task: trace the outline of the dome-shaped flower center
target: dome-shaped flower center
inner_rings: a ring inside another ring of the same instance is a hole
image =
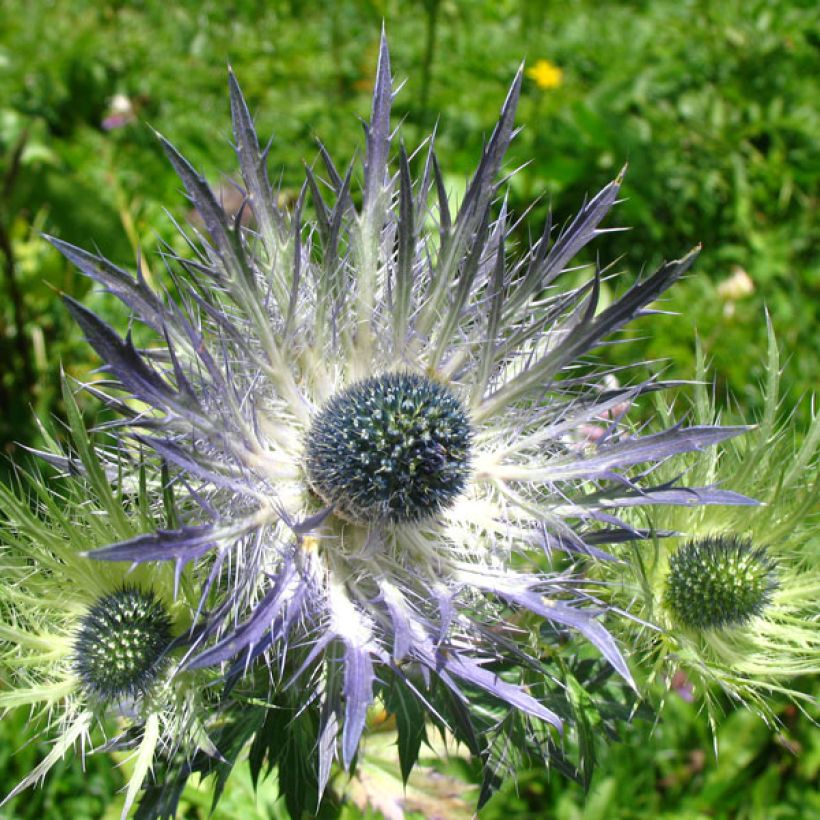
[[[683,545],[670,559],[670,570],[666,582],[664,602],[676,621],[682,626],[701,630],[740,625],[761,612],[768,603],[777,584],[773,567],[763,548],[754,548],[751,542],[731,535],[718,535],[691,541]]]
[[[315,417],[306,438],[306,465],[308,480],[313,490],[342,517],[360,523],[381,521],[408,522],[428,517],[450,505],[463,490],[469,471],[472,433],[467,413],[460,401],[449,389],[424,377],[407,373],[396,373],[375,377],[356,383],[334,396]]]
[[[83,617],[74,645],[74,666],[83,687],[88,694],[108,702],[141,695],[154,683],[162,668],[163,655],[172,639],[171,620],[164,606],[151,592],[132,587],[127,587],[100,598]]]

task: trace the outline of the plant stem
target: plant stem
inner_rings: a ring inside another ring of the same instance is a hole
[[[12,152],[9,164],[3,177],[2,194],[0,198],[0,248],[4,258],[4,275],[11,304],[15,343],[20,360],[26,392],[33,392],[35,378],[31,355],[25,334],[25,305],[16,275],[16,261],[10,233],[11,215],[6,212],[6,204],[10,202],[11,196],[19,170],[23,151],[28,139],[28,131],[24,130],[18,139]]]

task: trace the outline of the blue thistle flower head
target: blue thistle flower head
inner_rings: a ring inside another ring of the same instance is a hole
[[[429,517],[452,504],[464,489],[469,472],[472,431],[468,414],[459,399],[445,386],[413,373],[388,373],[355,383],[334,396],[315,416],[306,435],[305,460],[308,481],[313,489],[337,514],[361,523],[410,522]]]
[[[549,570],[555,552],[606,559],[606,544],[649,536],[620,516],[620,510],[655,503],[746,503],[742,497],[707,487],[682,489],[653,484],[651,467],[680,452],[700,450],[742,432],[743,427],[681,426],[642,436],[629,426],[623,411],[639,395],[664,387],[657,379],[619,388],[588,355],[658,298],[691,267],[697,251],[664,265],[605,308],[599,305],[601,270],[579,285],[567,285],[562,276],[581,249],[608,229],[601,227],[621,188],[622,174],[592,198],[559,230],[549,219],[536,243],[514,258],[508,249],[514,225],[499,183],[523,76],[518,72],[458,209],[448,199],[432,138],[411,155],[393,143],[390,116],[393,91],[387,44],[382,41],[361,175],[354,164],[341,171],[321,147],[322,175],[311,167],[292,211],[280,209],[246,102],[232,73],[229,78],[234,137],[250,220],[229,220],[207,183],[167,140],[159,138],[205,228],[186,233],[187,257],[168,247],[162,256],[175,281],[175,296],[152,289],[138,268],[135,277],[102,257],[52,239],[69,260],[118,298],[156,335],[157,347],[141,350],[74,299],[67,305],[116,382],[116,391],[98,394],[123,417],[117,435],[134,440],[175,471],[178,528],[148,532],[91,552],[92,560],[140,563],[167,561],[199,580],[200,615],[185,666],[223,668],[230,696],[240,698],[232,740],[255,737],[252,764],[276,766],[297,815],[305,806],[288,785],[284,733],[302,751],[314,801],[321,798],[334,760],[352,766],[372,703],[378,697],[398,716],[403,772],[413,767],[427,720],[455,734],[487,767],[486,799],[511,746],[549,760],[558,753],[547,727],[560,730],[572,713],[564,688],[530,645],[522,621],[581,636],[631,685],[629,667],[601,620],[601,607],[585,581],[570,570]],[[604,421],[601,435],[592,441],[583,430]],[[254,712],[249,702],[276,704],[277,710]]]

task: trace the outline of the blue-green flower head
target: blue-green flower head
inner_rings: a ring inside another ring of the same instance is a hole
[[[74,646],[74,668],[83,688],[89,696],[107,704],[144,695],[157,680],[167,664],[166,652],[172,640],[171,619],[164,606],[151,591],[126,585],[115,592],[102,596],[81,619]]]
[[[751,541],[731,534],[721,534],[688,541],[671,556],[663,601],[678,625],[696,630],[707,630],[741,626],[764,610],[777,586],[774,567],[763,548],[754,546]]]
[[[306,463],[309,481],[315,492],[339,514],[354,521],[410,522],[431,516],[454,501],[464,488],[469,471],[471,432],[467,411],[451,390],[424,377],[407,372],[373,377],[356,383],[334,396],[318,413],[311,424],[306,441]]]

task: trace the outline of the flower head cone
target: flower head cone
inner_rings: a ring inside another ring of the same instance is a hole
[[[28,709],[31,723],[55,744],[43,761],[5,798],[4,803],[47,774],[48,770],[71,749],[80,748],[84,754],[100,747],[125,750],[131,762],[123,816],[133,804],[155,759],[172,756],[179,750],[188,755],[201,746],[209,749],[202,716],[202,673],[172,674],[181,652],[173,650],[175,637],[189,632],[196,601],[191,604],[186,593],[175,595],[173,570],[166,565],[146,566],[128,574],[128,566],[89,561],[84,555],[88,549],[128,537],[153,524],[158,511],[149,506],[147,488],[116,479],[130,468],[112,454],[102,461],[82,427],[71,393],[65,390],[76,450],[66,455],[45,430],[49,449],[41,452],[63,475],[18,472],[18,489],[0,486],[3,520],[0,526],[0,601],[0,671],[4,684],[0,699],[2,710]]]
[[[701,507],[686,514],[679,508],[655,507],[643,522],[676,536],[658,540],[653,550],[643,544],[624,550],[625,564],[600,568],[614,594],[613,604],[627,607],[635,614],[661,627],[661,632],[637,628],[635,622],[622,622],[629,640],[653,662],[655,670],[671,681],[675,671],[683,671],[697,696],[705,701],[713,720],[720,707],[719,692],[754,708],[764,719],[773,717],[769,696],[779,693],[800,703],[808,697],[793,685],[795,679],[820,673],[820,645],[817,624],[817,602],[820,591],[816,513],[820,486],[817,479],[817,449],[820,426],[816,417],[798,448],[790,424],[778,422],[780,362],[772,330],[764,398],[765,411],[758,426],[744,438],[726,443],[695,462],[683,456],[660,468],[669,479],[682,473],[708,483],[723,475],[726,486],[760,500],[761,504],[749,508]],[[716,415],[703,382],[696,390],[694,411],[699,423],[711,423]],[[705,369],[701,357],[698,374],[703,378]]]
[[[355,758],[368,709],[377,695],[406,717],[403,768],[412,768],[428,715],[487,761],[493,738],[518,728],[521,741],[547,752],[555,747],[543,726],[562,727],[567,698],[533,646],[541,625],[582,635],[627,682],[632,680],[623,656],[601,622],[599,601],[571,571],[549,571],[553,553],[606,557],[606,545],[645,535],[620,517],[619,508],[668,500],[668,489],[643,478],[648,465],[731,438],[744,428],[674,426],[654,435],[631,435],[616,412],[626,401],[663,386],[656,381],[608,390],[589,353],[664,293],[693,264],[695,252],[667,264],[604,310],[599,305],[600,270],[579,286],[565,286],[563,276],[575,254],[605,230],[599,226],[618,197],[621,177],[611,182],[560,230],[548,223],[536,244],[514,259],[510,251],[515,222],[499,192],[503,157],[511,139],[522,74],[518,73],[458,209],[448,199],[432,140],[410,155],[393,144],[389,113],[393,95],[387,46],[382,42],[360,187],[355,163],[339,171],[322,148],[323,178],[310,169],[292,213],[278,209],[247,105],[232,74],[229,81],[234,134],[251,226],[228,219],[201,175],[163,138],[162,143],[204,225],[208,236],[186,235],[189,254],[164,254],[178,296],[173,300],[100,257],[53,239],[70,260],[123,301],[156,336],[159,346],[140,350],[75,301],[68,305],[117,383],[105,400],[124,416],[120,430],[175,468],[182,525],[110,544],[91,554],[96,560],[133,563],[171,561],[178,573],[191,566],[202,587],[203,640],[189,653],[188,668],[218,666],[261,698],[292,697],[311,718],[304,747],[320,795],[337,754],[346,768]],[[688,490],[685,503],[745,503],[743,497],[702,487]],[[610,418],[607,434],[591,445],[578,434],[588,421]],[[281,765],[282,743],[255,744]],[[503,711],[470,708],[481,697]],[[267,730],[248,724],[258,741]]]

